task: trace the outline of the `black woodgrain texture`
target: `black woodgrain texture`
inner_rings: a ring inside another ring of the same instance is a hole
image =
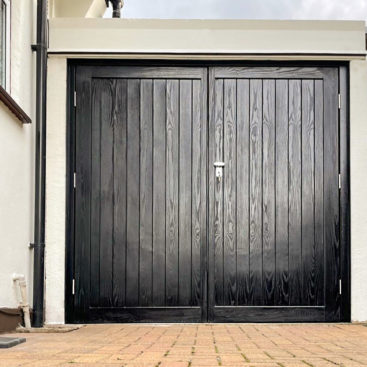
[[[178,304],[181,306],[187,306],[191,304],[192,276],[192,210],[192,80],[181,80],[179,88],[180,93],[179,98],[179,109],[180,113],[179,118],[179,170],[179,214],[178,218],[179,244],[178,250],[179,256],[178,270],[179,268],[178,287]]]
[[[168,323],[197,323],[201,321],[200,311],[200,307],[140,307],[136,308],[132,307],[126,308],[91,308],[88,312],[88,323]]]
[[[91,287],[90,300],[92,306],[99,306],[100,278],[100,218],[101,196],[100,182],[101,170],[101,147],[100,143],[102,107],[100,102],[102,89],[99,88],[99,80],[95,80],[92,86],[92,115],[91,126],[92,132],[91,143],[93,147],[91,161],[91,215],[91,226],[90,231],[91,235],[90,244],[90,258],[91,262],[90,275],[90,281],[93,287]]]
[[[223,248],[223,277],[224,281],[223,288],[224,305],[235,305],[237,300],[237,242],[236,233],[237,229],[236,212],[237,195],[236,194],[236,183],[237,169],[236,156],[237,130],[237,118],[236,114],[237,110],[236,104],[237,94],[237,89],[236,80],[228,79],[224,81],[224,145],[224,161],[226,164],[224,171],[224,191],[223,220],[224,230],[223,235],[224,239]]]
[[[167,137],[166,160],[166,188],[167,192],[166,197],[166,305],[177,305],[178,299],[179,260],[178,247],[178,216],[179,176],[179,169],[178,164],[179,148],[178,144],[179,140],[179,111],[178,107],[179,101],[179,80],[167,81],[167,118],[166,133]]]
[[[262,207],[263,227],[263,293],[264,305],[274,305],[275,277],[275,255],[276,251],[275,246],[275,159],[275,80],[263,80],[263,132],[262,136],[263,144],[263,176],[262,180],[263,192],[263,209]]]
[[[262,80],[250,80],[250,144],[249,148],[250,166],[250,201],[249,205],[250,235],[250,273],[251,291],[249,301],[249,305],[263,305],[263,240],[262,235],[263,233],[262,222],[262,146],[263,92],[262,87]]]
[[[77,214],[75,218],[75,286],[76,293],[75,298],[75,314],[76,318],[80,318],[87,310],[90,304],[90,299],[91,295],[90,288],[90,243],[91,235],[90,218],[91,206],[89,194],[91,190],[91,167],[89,163],[91,154],[91,128],[90,124],[91,116],[91,81],[87,73],[80,72],[77,77],[76,86],[80,93],[81,106],[76,112],[76,168],[78,189],[75,194],[75,205],[77,209]]]
[[[249,165],[250,163],[248,151],[249,143],[249,97],[249,80],[238,80],[237,83],[237,180],[236,184],[237,192],[237,221],[236,225],[237,233],[237,283],[238,287],[237,296],[237,305],[246,305],[248,301],[250,289],[249,272],[250,267],[249,246]]]
[[[152,270],[153,255],[152,200],[153,194],[152,190],[153,186],[153,128],[153,81],[150,79],[141,80],[140,103],[140,229],[139,278],[139,306],[148,306],[152,304]]]
[[[302,202],[302,137],[301,114],[301,80],[289,80],[289,148],[288,152],[289,166],[288,178],[289,198],[289,278],[290,305],[301,305],[301,298],[303,293],[302,288]]]
[[[114,241],[113,234],[114,220],[113,216],[114,200],[113,194],[114,190],[114,181],[113,177],[114,169],[113,165],[114,161],[114,121],[112,117],[112,89],[114,88],[113,81],[108,79],[100,80],[98,88],[101,90],[101,119],[100,142],[101,146],[100,171],[100,248],[100,292],[99,296],[100,300],[100,306],[112,306],[112,287],[113,259]]]
[[[263,79],[292,79],[296,78],[300,79],[303,78],[310,79],[323,78],[325,75],[323,68],[315,67],[296,67],[274,66],[255,67],[249,66],[243,67],[240,66],[236,67],[216,67],[214,73],[216,78],[234,78]]]
[[[338,184],[339,162],[339,156],[338,152],[339,140],[338,132],[339,128],[338,119],[338,84],[337,69],[330,69],[329,73],[324,82],[324,116],[325,122],[324,131],[324,135],[327,139],[324,138],[324,211],[325,229],[324,234],[325,246],[325,250],[327,258],[325,271],[326,277],[325,281],[326,321],[331,321],[340,318],[340,297],[339,290],[340,268],[340,245],[339,240],[340,232],[339,209],[339,189]]]
[[[276,267],[275,280],[276,284],[275,293],[275,305],[280,306],[284,306],[289,305],[289,240],[288,233],[289,224],[288,209],[289,205],[288,184],[289,171],[288,156],[288,144],[289,136],[288,113],[288,80],[276,80],[276,87],[276,173],[275,186],[276,190],[275,195],[276,209],[275,207],[276,233]]]
[[[348,187],[346,107],[340,111],[340,134],[338,122],[338,86],[346,105],[346,70],[329,67],[217,67],[207,69],[196,67],[165,67],[90,66],[79,68],[76,78],[78,105],[76,109],[75,156],[77,179],[75,193],[75,268],[76,290],[73,321],[82,322],[195,322],[204,321],[235,322],[261,322],[338,321],[346,319],[349,313],[348,272]],[[215,177],[214,162],[224,162],[223,178]],[[346,289],[346,295],[339,295],[339,278]],[[342,172],[342,190],[338,186],[339,168]]]
[[[324,286],[325,288],[324,279],[324,197],[324,180],[323,176],[324,172],[324,115],[323,80],[316,80],[315,83],[315,180],[314,184],[315,188],[315,206],[314,210],[315,216],[315,244],[314,242],[315,250],[315,284],[315,305],[319,306],[324,304]]]
[[[208,257],[207,268],[208,310],[208,321],[213,322],[214,320],[214,307],[216,303],[216,293],[217,289],[215,285],[217,276],[216,271],[215,253],[216,249],[216,239],[215,235],[216,221],[215,223],[216,204],[215,193],[216,195],[215,182],[215,173],[213,165],[212,165],[215,159],[216,149],[215,131],[217,116],[217,108],[216,104],[218,103],[217,96],[217,81],[215,78],[215,68],[209,68],[208,91],[208,110],[209,114],[208,129],[208,198]],[[222,101],[221,97],[218,102]]]
[[[340,146],[340,170],[341,178],[340,201],[340,255],[342,287],[341,306],[341,321],[350,322],[351,318],[351,296],[350,281],[351,277],[350,270],[350,232],[350,163],[349,154],[350,149],[349,138],[349,93],[348,87],[349,79],[348,66],[341,66],[339,69],[339,90],[341,98],[340,119],[340,132],[339,136]]]
[[[214,284],[215,304],[220,305],[224,305],[224,274],[223,269],[224,265],[223,220],[223,178],[218,180],[215,176],[214,181],[214,226],[212,229],[214,232],[214,260],[215,264],[214,268],[215,276]],[[223,137],[224,131],[223,127],[224,111],[224,80],[217,80],[215,86],[215,111],[214,134],[211,139],[214,139],[214,157],[212,164],[223,161]],[[215,172],[214,168],[210,175],[215,175]]]
[[[315,129],[314,125],[315,119],[315,107],[314,80],[303,80],[302,83],[302,211],[301,215],[302,219],[302,265],[303,293],[301,297],[302,303],[308,305],[314,305],[316,297],[315,291],[316,267],[317,263],[315,241],[315,146]]]
[[[127,139],[128,143],[127,148],[127,231],[126,254],[126,306],[137,306],[139,301],[139,266],[140,226],[140,200],[139,196],[140,190],[140,92],[140,80],[135,79],[133,80],[128,80],[127,122]]]
[[[296,307],[298,306],[291,307],[253,306],[246,307],[237,307],[233,308],[227,307],[216,307],[214,312],[216,322],[229,323],[233,322],[238,323],[240,322],[253,323],[294,322],[324,322],[325,318],[325,307]]]
[[[126,207],[127,191],[126,192],[127,159],[127,80],[119,80],[115,82],[115,87],[112,92],[113,98],[113,110],[112,115],[114,130],[114,159],[113,163],[114,177],[114,204],[113,208],[114,212],[114,222],[113,235],[114,239],[113,262],[113,306],[117,307],[125,305],[125,288],[126,284],[125,280],[126,268]],[[99,205],[98,200],[97,203],[92,205]]]
[[[337,158],[338,154],[337,105],[336,97],[337,69],[323,68],[262,68],[220,67],[210,71],[209,163],[224,160],[224,181],[218,181],[210,171],[209,233],[211,237],[209,268],[209,319],[213,321],[310,321],[339,320],[337,286],[340,271],[338,241],[339,231],[337,179],[338,169]],[[232,197],[235,197],[236,207],[233,214]],[[325,136],[330,133],[331,140],[326,144]],[[232,162],[234,153],[236,157],[236,163]],[[235,108],[237,117],[232,117]],[[332,289],[326,290],[330,282]]]
[[[201,298],[201,291],[202,287],[201,282],[201,245],[203,237],[203,233],[205,233],[205,220],[202,219],[202,212],[206,212],[205,201],[205,191],[202,194],[202,189],[203,173],[206,163],[202,162],[205,150],[200,147],[205,146],[205,141],[202,145],[202,137],[204,132],[206,120],[202,120],[202,102],[201,98],[202,92],[202,82],[195,79],[192,83],[192,175],[191,179],[192,191],[191,216],[191,233],[192,243],[191,264],[192,268],[191,275],[191,306],[199,306]],[[204,190],[206,190],[205,185]]]
[[[103,309],[108,321],[110,313],[116,315],[115,321],[131,321],[134,314],[141,320],[154,319],[160,315],[167,320],[197,321],[207,313],[203,308],[206,288],[203,280],[206,276],[206,175],[206,128],[206,73],[204,69],[194,70],[190,79],[188,69],[179,70],[142,68],[140,73],[136,67],[127,78],[106,78],[103,70],[100,75],[95,69],[86,68],[89,74],[87,80],[85,96],[88,100],[81,99],[83,116],[78,116],[81,121],[78,150],[80,165],[81,176],[88,186],[79,192],[82,211],[77,210],[78,223],[78,270],[83,271],[80,277],[82,283],[78,284],[78,298],[79,320],[98,320],[101,314],[99,310]],[[91,250],[91,267],[84,268],[84,258],[88,258],[89,245]],[[164,74],[175,78],[161,79]],[[90,113],[86,114],[86,108],[90,108]]]
[[[200,115],[200,130],[201,134],[200,141],[200,152],[201,158],[200,175],[201,179],[200,192],[200,242],[200,273],[200,287],[197,292],[200,294],[201,311],[201,321],[207,321],[209,317],[208,306],[209,291],[208,284],[208,264],[209,258],[208,241],[209,237],[208,232],[208,222],[209,224],[208,212],[209,202],[208,197],[208,193],[210,189],[208,160],[208,133],[207,129],[208,123],[208,112],[209,108],[208,99],[208,69],[202,69],[202,79],[199,83],[197,80],[193,81],[194,87],[194,91],[193,98],[195,107],[197,102],[201,108],[200,113],[195,112],[198,109],[194,108],[194,121],[196,127],[197,125],[197,119]],[[195,102],[195,96],[201,96],[201,102],[197,98]],[[201,88],[196,90],[195,86]],[[195,271],[194,264],[193,265],[193,271]],[[196,287],[195,281],[193,286]],[[202,172],[206,173],[203,176]]]
[[[166,274],[165,270],[166,266],[165,252],[166,248],[166,240],[165,227],[166,223],[165,212],[166,204],[165,200],[166,196],[165,164],[166,160],[166,80],[155,80],[153,93],[154,99],[153,104],[154,108],[153,137],[153,211],[153,266],[152,278],[153,288],[153,306],[161,306],[165,305]]]

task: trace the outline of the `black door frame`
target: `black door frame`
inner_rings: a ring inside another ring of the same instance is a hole
[[[68,60],[67,75],[67,116],[66,143],[67,147],[66,184],[66,223],[65,246],[66,253],[65,260],[65,319],[67,323],[75,323],[74,304],[73,285],[74,273],[74,253],[75,249],[74,238],[75,205],[74,190],[75,152],[76,145],[75,140],[75,117],[74,96],[76,67],[89,65],[102,66],[118,65],[123,66],[188,66],[207,67],[209,72],[209,67],[228,65],[235,66],[258,66],[298,67],[302,66],[335,67],[339,69],[339,90],[341,105],[339,111],[339,168],[341,185],[339,202],[340,222],[340,284],[342,292],[340,309],[341,313],[340,322],[351,322],[351,271],[350,260],[351,256],[350,209],[350,158],[349,133],[350,129],[349,116],[349,64],[337,62],[290,62],[284,61],[280,62],[248,61],[244,62],[234,61],[217,62],[175,61],[139,60],[75,60]],[[205,272],[205,278],[208,279],[208,263],[206,263]],[[209,113],[206,120],[209,125]],[[207,250],[208,246],[209,236],[207,236]]]

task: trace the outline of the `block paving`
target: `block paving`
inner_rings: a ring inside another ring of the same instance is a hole
[[[102,325],[89,325],[69,333],[8,334],[27,338],[27,342],[10,349],[0,349],[0,367],[25,366],[104,367],[198,367],[221,366],[286,367],[367,366],[367,326],[352,324],[104,324]]]

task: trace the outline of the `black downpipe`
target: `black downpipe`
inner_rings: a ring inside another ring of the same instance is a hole
[[[35,170],[35,196],[34,241],[34,269],[33,292],[33,326],[38,328],[43,326],[44,322],[44,264],[45,242],[45,188],[46,166],[46,102],[47,80],[47,0],[37,0],[37,44],[32,47],[37,53],[36,90],[36,135]]]
[[[113,18],[120,18],[121,16],[122,0],[106,0],[106,4],[108,8],[110,2],[112,3],[113,11]]]

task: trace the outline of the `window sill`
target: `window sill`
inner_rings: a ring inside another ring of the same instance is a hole
[[[8,93],[4,88],[0,86],[0,101],[4,103],[7,108],[15,115],[18,120],[24,124],[32,123],[31,119],[24,111]]]

